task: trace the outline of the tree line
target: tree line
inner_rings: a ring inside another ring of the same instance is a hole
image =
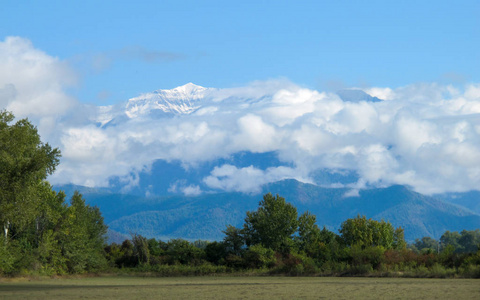
[[[257,210],[247,212],[243,227],[226,226],[223,241],[199,241],[191,242],[180,239],[173,239],[167,242],[135,235],[121,244],[111,244],[105,248],[110,264],[117,268],[128,268],[155,271],[165,274],[203,273],[255,270],[259,272],[271,274],[309,275],[356,275],[450,277],[457,276],[480,277],[480,230],[456,232],[446,232],[437,244],[432,238],[424,238],[409,245],[405,242],[403,228],[394,228],[390,222],[372,220],[360,215],[342,222],[338,235],[324,227],[320,229],[316,223],[316,217],[308,212],[298,215],[296,208],[278,195],[274,196],[269,193],[264,196]],[[182,269],[178,270],[179,266],[190,267]]]
[[[192,242],[181,239],[162,241],[135,234],[120,244],[106,244],[107,227],[98,208],[87,205],[81,195],[76,191],[68,202],[63,192],[55,192],[45,178],[54,172],[59,163],[60,151],[41,141],[36,128],[26,119],[15,121],[11,113],[2,110],[0,114],[0,221],[3,231],[0,235],[0,275],[36,275],[72,274],[107,271],[120,272],[148,271],[162,275],[183,275],[234,272],[256,272],[271,274],[305,275],[309,274],[334,275],[378,275],[435,276],[439,277],[454,276],[480,277],[480,230],[456,232],[446,232],[439,241],[426,237],[409,245],[405,242],[403,228],[394,228],[389,222],[372,220],[360,215],[342,222],[338,235],[324,227],[320,230],[315,216],[307,211],[299,215],[296,208],[279,195],[265,194],[257,210],[247,212],[242,227],[227,226],[222,241],[198,241]]]

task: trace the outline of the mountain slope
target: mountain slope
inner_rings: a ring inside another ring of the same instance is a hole
[[[402,226],[405,230],[405,238],[410,241],[425,236],[439,238],[446,230],[455,231],[468,230],[480,228],[480,216],[462,208],[439,200],[416,193],[402,186],[393,186],[388,188],[364,190],[360,192],[358,197],[345,197],[348,189],[323,188],[314,185],[301,183],[295,180],[286,180],[266,185],[262,193],[270,192],[280,195],[297,207],[299,212],[309,211],[317,216],[317,224],[336,231],[342,222],[359,214],[378,220],[383,219],[391,222],[395,227]],[[247,195],[240,193],[229,193],[207,194],[195,197],[175,196],[155,198],[144,198],[135,196],[93,192],[87,190],[84,196],[89,204],[99,206],[111,230],[124,235],[136,233],[149,237],[154,237],[163,239],[176,238],[217,240],[223,237],[222,231],[229,224],[236,226],[242,226],[246,211],[256,209],[263,195]]]
[[[445,201],[451,203],[465,207],[478,214],[480,214],[480,191],[468,191],[470,192],[456,193],[448,193],[437,195],[435,196]]]

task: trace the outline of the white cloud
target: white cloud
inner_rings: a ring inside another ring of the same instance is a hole
[[[202,192],[201,188],[197,185],[186,185],[186,184],[185,180],[178,180],[169,187],[168,191],[174,193],[182,193],[186,196],[197,196],[201,194],[202,194]]]
[[[264,122],[261,117],[253,114],[248,114],[239,118],[237,122],[237,126],[239,133],[233,137],[233,142],[234,148],[236,148],[240,151],[248,150],[254,152],[266,152],[274,150],[278,148],[279,137],[274,126],[271,125]]]
[[[391,88],[387,88],[373,87],[374,88],[369,88],[364,90],[365,92],[373,97],[376,97],[383,100],[391,100],[395,97],[394,92]]]
[[[473,85],[469,85],[466,90],[465,95],[466,98],[468,99],[475,100],[479,100],[480,98],[480,84],[477,84]]]
[[[65,92],[67,88],[75,84],[76,76],[65,63],[37,49],[26,39],[11,37],[0,43],[0,104],[20,117],[29,116],[39,127],[44,139],[61,148],[63,154],[62,163],[51,179],[54,183],[73,183],[94,186],[107,185],[109,177],[118,176],[124,179],[126,186],[138,184],[138,173],[147,168],[156,160],[179,161],[186,167],[195,168],[199,163],[229,156],[239,151],[264,152],[274,151],[282,162],[291,167],[278,166],[263,170],[252,166],[241,168],[228,164],[214,169],[204,180],[204,184],[215,189],[249,192],[258,191],[263,184],[287,178],[309,181],[309,175],[316,170],[337,169],[353,171],[361,177],[350,194],[367,186],[384,186],[392,184],[410,185],[419,192],[430,193],[479,189],[480,173],[480,83],[469,84],[463,87],[437,84],[414,84],[399,88],[375,87],[364,90],[369,94],[388,101],[354,103],[341,100],[337,95],[300,87],[284,79],[253,82],[249,86],[224,89],[209,89],[204,98],[195,101],[200,108],[192,113],[179,116],[158,117],[147,113],[130,118],[124,113],[125,103],[101,108],[80,105]],[[199,186],[184,183],[176,190],[188,195],[194,195],[202,192]]]
[[[35,48],[28,39],[17,37],[7,37],[4,41],[0,41],[0,103],[1,107],[13,112],[18,117],[27,117],[36,122],[42,135],[48,136],[51,132],[58,117],[66,114],[76,103],[74,99],[65,92],[66,88],[76,84],[77,77],[66,63]]]
[[[480,115],[474,111],[480,100],[475,97],[475,85],[467,86],[463,92],[435,84],[427,85],[414,85],[391,90],[392,100],[382,102],[343,102],[336,95],[307,90],[291,84],[272,94],[272,82],[268,81],[264,93],[259,82],[255,82],[255,94],[249,86],[243,93],[239,87],[234,91],[241,95],[257,95],[258,98],[235,97],[233,91],[213,90],[205,100],[205,109],[192,114],[161,119],[146,116],[123,120],[116,125],[101,127],[87,125],[66,127],[63,134],[64,165],[55,180],[73,181],[80,184],[88,181],[98,185],[104,184],[110,176],[128,176],[134,170],[138,171],[158,159],[180,161],[186,166],[195,168],[198,163],[228,156],[239,151],[264,152],[275,151],[284,163],[293,167],[280,167],[264,170],[252,167],[242,168],[226,165],[213,170],[203,183],[211,188],[247,192],[258,191],[263,184],[286,178],[297,178],[307,182],[311,172],[321,169],[341,169],[354,171],[361,177],[354,189],[395,184],[409,185],[421,193],[478,189],[480,169]],[[177,191],[192,195],[201,192],[196,186],[185,185]]]
[[[308,183],[310,180],[300,177],[298,170],[284,166],[267,168],[265,171],[251,166],[242,168],[238,168],[235,166],[226,164],[219,167],[215,167],[212,171],[210,176],[204,178],[204,183],[211,188],[232,191],[248,193],[255,193],[260,192],[261,186],[267,183],[275,182],[283,179],[294,178]]]

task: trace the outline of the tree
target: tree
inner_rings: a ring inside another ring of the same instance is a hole
[[[274,197],[271,193],[267,193],[260,202],[257,211],[249,211],[246,216],[243,230],[247,246],[260,244],[275,251],[284,252],[288,252],[293,246],[293,235],[297,230],[298,227],[297,212],[296,208],[291,204],[286,202],[284,198],[277,195]]]
[[[76,191],[72,197],[70,203],[63,217],[62,223],[58,224],[61,229],[59,240],[63,255],[67,260],[68,271],[72,273],[80,273],[93,270],[106,264],[106,260],[104,254],[105,238],[107,227],[104,223],[98,207],[92,207],[86,204],[81,194]]]
[[[457,232],[453,232],[447,231],[441,236],[440,241],[440,243],[442,247],[442,248],[446,248],[447,246],[451,246],[453,247],[455,252],[459,253],[463,250],[459,243],[459,242],[461,235]]]
[[[137,234],[133,234],[132,237],[132,241],[134,246],[133,251],[134,249],[133,253],[135,260],[136,260],[138,265],[143,265],[141,264],[148,265],[150,262],[150,253],[147,238]]]
[[[364,248],[372,246],[380,246],[386,249],[390,249],[396,246],[401,247],[404,243],[402,235],[403,231],[400,227],[395,231],[391,223],[383,221],[383,220],[379,222],[359,215],[356,218],[348,219],[341,224],[340,232],[342,235],[342,239],[347,246],[351,246],[356,245]]]
[[[398,250],[402,250],[406,249],[407,245],[407,244],[404,238],[404,229],[401,227],[399,227],[395,229],[393,239],[393,248]]]
[[[22,119],[12,124],[14,118],[13,114],[2,110],[0,113],[0,221],[3,226],[5,240],[8,240],[10,229],[15,229],[16,233],[24,229],[27,225],[33,219],[37,209],[38,204],[36,196],[34,197],[38,184],[54,171],[59,162],[60,152],[57,148],[52,148],[48,143],[44,144],[41,140],[36,128],[26,119]]]
[[[212,242],[207,244],[205,250],[205,252],[206,260],[212,263],[217,264],[218,264],[223,261],[224,263],[224,260],[227,255],[227,253],[225,243],[221,242],[214,241]]]
[[[479,251],[480,237],[480,229],[476,229],[478,230],[472,230],[470,231],[464,230],[460,233],[461,235],[458,242],[461,247],[463,252],[470,253],[475,253],[478,249]]]
[[[237,255],[238,256],[242,254],[245,243],[245,240],[241,229],[235,227],[231,225],[228,225],[225,231],[222,232],[226,235],[225,236],[223,242],[225,245],[226,251],[231,254]]]
[[[300,216],[298,220],[298,236],[294,239],[297,243],[299,250],[304,251],[311,256],[315,252],[319,245],[321,238],[321,232],[319,228],[316,224],[316,216],[312,214],[307,211]]]
[[[205,251],[196,247],[191,243],[185,240],[181,239],[171,239],[167,244],[167,249],[166,253],[169,258],[169,262],[172,264],[180,263],[181,264],[195,264],[199,262],[205,255]]]
[[[414,244],[413,245],[417,250],[421,252],[428,253],[438,252],[439,246],[439,245],[438,241],[430,237],[424,237],[421,239],[416,239]]]

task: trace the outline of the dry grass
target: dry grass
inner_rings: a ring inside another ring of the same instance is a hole
[[[327,277],[181,277],[174,278],[130,277],[118,276],[116,277],[73,278],[69,279],[4,280],[0,282],[0,299],[7,299],[184,299],[338,299],[480,299],[480,281],[473,279],[421,279],[399,278],[349,278]]]

